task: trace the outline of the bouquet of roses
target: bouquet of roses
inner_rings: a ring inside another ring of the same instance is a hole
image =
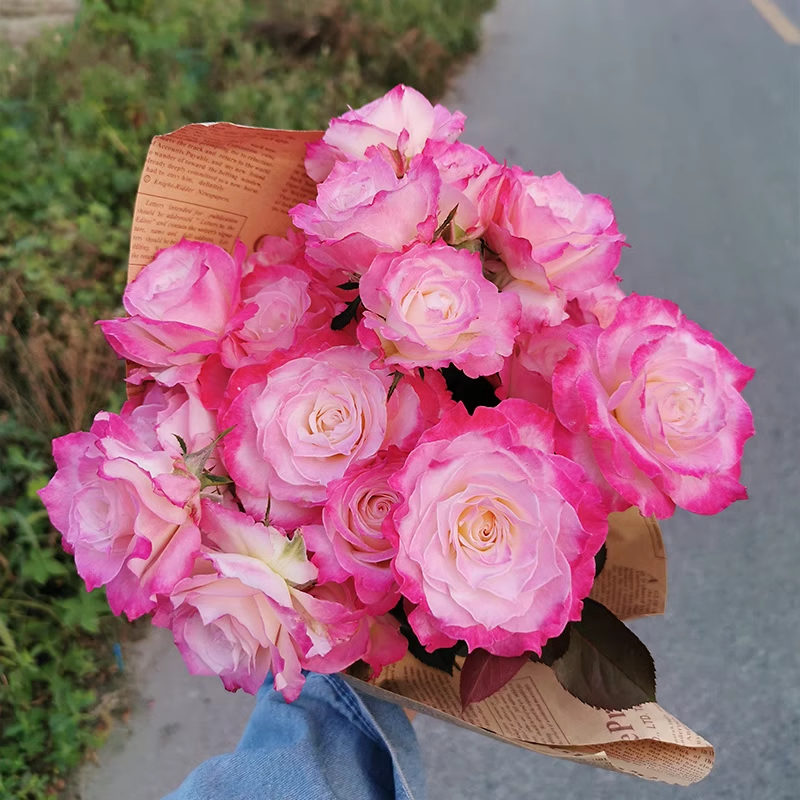
[[[615,271],[625,244],[608,199],[582,193],[559,174],[539,178],[458,140],[466,119],[400,85],[384,97],[338,118],[308,147],[304,167],[316,190],[288,212],[294,226],[286,236],[264,235],[245,243],[209,219],[189,237],[171,243],[134,276],[123,295],[127,317],[100,322],[109,344],[128,362],[129,398],[119,414],[100,412],[89,431],[70,434],[53,442],[58,472],[40,495],[89,589],[105,586],[112,611],[170,629],[191,673],[219,675],[227,689],[255,692],[269,675],[289,702],[303,689],[303,670],[350,673],[375,682],[382,670],[409,658],[456,678],[464,718],[531,664],[550,673],[579,702],[610,711],[642,706],[655,700],[655,670],[644,646],[606,606],[588,597],[605,562],[609,524],[628,508],[635,517],[670,517],[676,506],[710,515],[747,496],[738,479],[744,441],[753,433],[751,413],[740,393],[753,372],[669,301],[622,293]],[[202,209],[222,186],[247,186],[244,167],[221,177],[218,163],[208,179],[184,188]],[[239,164],[256,161],[266,151],[242,144]],[[258,205],[238,210],[243,218],[259,218]],[[254,173],[269,186],[269,169]]]

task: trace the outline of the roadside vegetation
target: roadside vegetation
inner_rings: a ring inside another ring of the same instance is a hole
[[[110,616],[102,591],[87,593],[35,493],[51,476],[50,438],[88,426],[97,409],[117,409],[124,396],[121,367],[95,327],[94,320],[119,313],[134,195],[149,141],[155,135],[194,121],[223,120],[275,128],[320,128],[349,105],[358,107],[402,81],[435,98],[442,93],[455,64],[478,45],[480,18],[490,0],[84,0],[74,27],[44,33],[23,51],[0,49],[0,514],[0,797],[35,800],[57,797],[67,790],[68,776],[87,751],[98,747],[122,707],[116,699],[118,642],[126,636],[127,626]]]

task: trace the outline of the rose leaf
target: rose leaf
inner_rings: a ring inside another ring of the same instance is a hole
[[[333,331],[343,330],[355,317],[361,301],[358,295],[354,300],[350,301],[344,310],[333,318],[331,323],[331,327]]]
[[[540,662],[545,664],[551,666],[566,653],[570,640],[570,633],[571,623],[569,623],[558,637],[553,637],[546,642],[542,649],[541,655],[531,654],[530,659],[535,662]]]
[[[201,475],[200,480],[202,489],[208,488],[212,486],[216,486],[232,484],[233,482],[229,477],[220,475],[213,474],[205,470]]]
[[[458,210],[458,203],[451,210],[439,227],[435,231],[433,239],[434,242],[440,238],[446,231],[455,217]]]
[[[457,647],[446,648],[442,648],[429,652],[417,641],[413,641],[409,638],[409,652],[418,660],[427,666],[431,667],[451,675],[455,666],[455,660],[457,653]]]
[[[515,676],[530,658],[530,654],[526,653],[517,657],[502,657],[491,654],[481,649],[476,649],[467,656],[462,667],[460,681],[460,694],[463,711],[471,704],[485,699],[497,692]]]
[[[605,566],[607,558],[607,545],[604,543],[598,552],[595,557],[595,577],[599,577]]]
[[[564,655],[553,663],[552,667],[559,682],[574,696],[586,704],[607,710],[621,710],[656,700],[656,679],[654,662],[648,650],[638,637],[611,612],[598,602],[588,598],[584,602],[582,619],[570,625],[569,644]]]

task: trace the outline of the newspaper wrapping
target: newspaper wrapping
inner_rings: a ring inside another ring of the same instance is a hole
[[[666,783],[688,785],[704,778],[713,767],[714,748],[654,702],[621,711],[602,711],[578,701],[560,685],[550,667],[531,661],[498,693],[461,711],[458,668],[452,676],[427,666],[408,655],[400,662],[385,668],[376,681],[361,680],[356,669],[344,678],[377,696],[532,751]],[[307,143],[321,137],[320,131],[280,131],[239,126],[228,123],[192,124],[153,140],[142,172],[133,219],[128,277],[131,281],[159,250],[176,243],[183,237],[211,242],[231,251],[238,238],[252,251],[264,235],[284,236],[290,225],[288,209],[315,196],[316,185],[306,176],[303,163]],[[663,613],[666,599],[666,560],[660,530],[654,520],[644,519],[635,510],[611,515],[607,563],[591,594],[622,619]]]

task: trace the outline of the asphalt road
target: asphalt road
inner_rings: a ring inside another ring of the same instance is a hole
[[[717,747],[717,764],[708,779],[688,790],[653,784],[521,752],[423,718],[417,723],[434,800],[549,800],[590,797],[594,800],[659,800],[678,797],[710,800],[795,800],[800,797],[800,534],[800,416],[800,47],[788,45],[747,0],[506,0],[487,18],[483,52],[458,79],[447,102],[468,114],[466,140],[543,175],[559,170],[584,191],[609,195],[632,248],[624,254],[620,271],[625,290],[671,298],[693,319],[710,330],[758,374],[745,393],[755,415],[757,435],[746,447],[743,476],[751,497],[712,519],[680,512],[663,524],[669,559],[670,597],[666,616],[635,625],[657,659],[660,703]],[[779,1],[787,18],[800,28],[800,2]]]
[[[625,290],[671,298],[759,373],[745,393],[754,410],[758,434],[746,449],[743,477],[752,498],[711,519],[680,512],[663,525],[669,558],[670,596],[667,616],[635,624],[657,659],[660,703],[717,747],[717,764],[707,780],[687,789],[652,784],[535,755],[420,716],[415,723],[426,759],[430,800],[550,800],[578,798],[597,800],[796,800],[800,795],[800,534],[800,420],[800,69],[800,46],[791,45],[792,26],[762,16],[778,3],[800,38],[800,1],[790,0],[501,0],[487,19],[483,49],[454,84],[447,103],[468,113],[466,140],[543,175],[559,170],[584,191],[610,195],[631,247],[620,268]],[[188,679],[172,644],[156,636],[139,655],[139,705],[131,719],[133,734],[100,754],[100,767],[89,767],[83,777],[83,800],[157,800],[202,759],[234,747],[250,707],[249,697],[229,697],[215,680]]]

